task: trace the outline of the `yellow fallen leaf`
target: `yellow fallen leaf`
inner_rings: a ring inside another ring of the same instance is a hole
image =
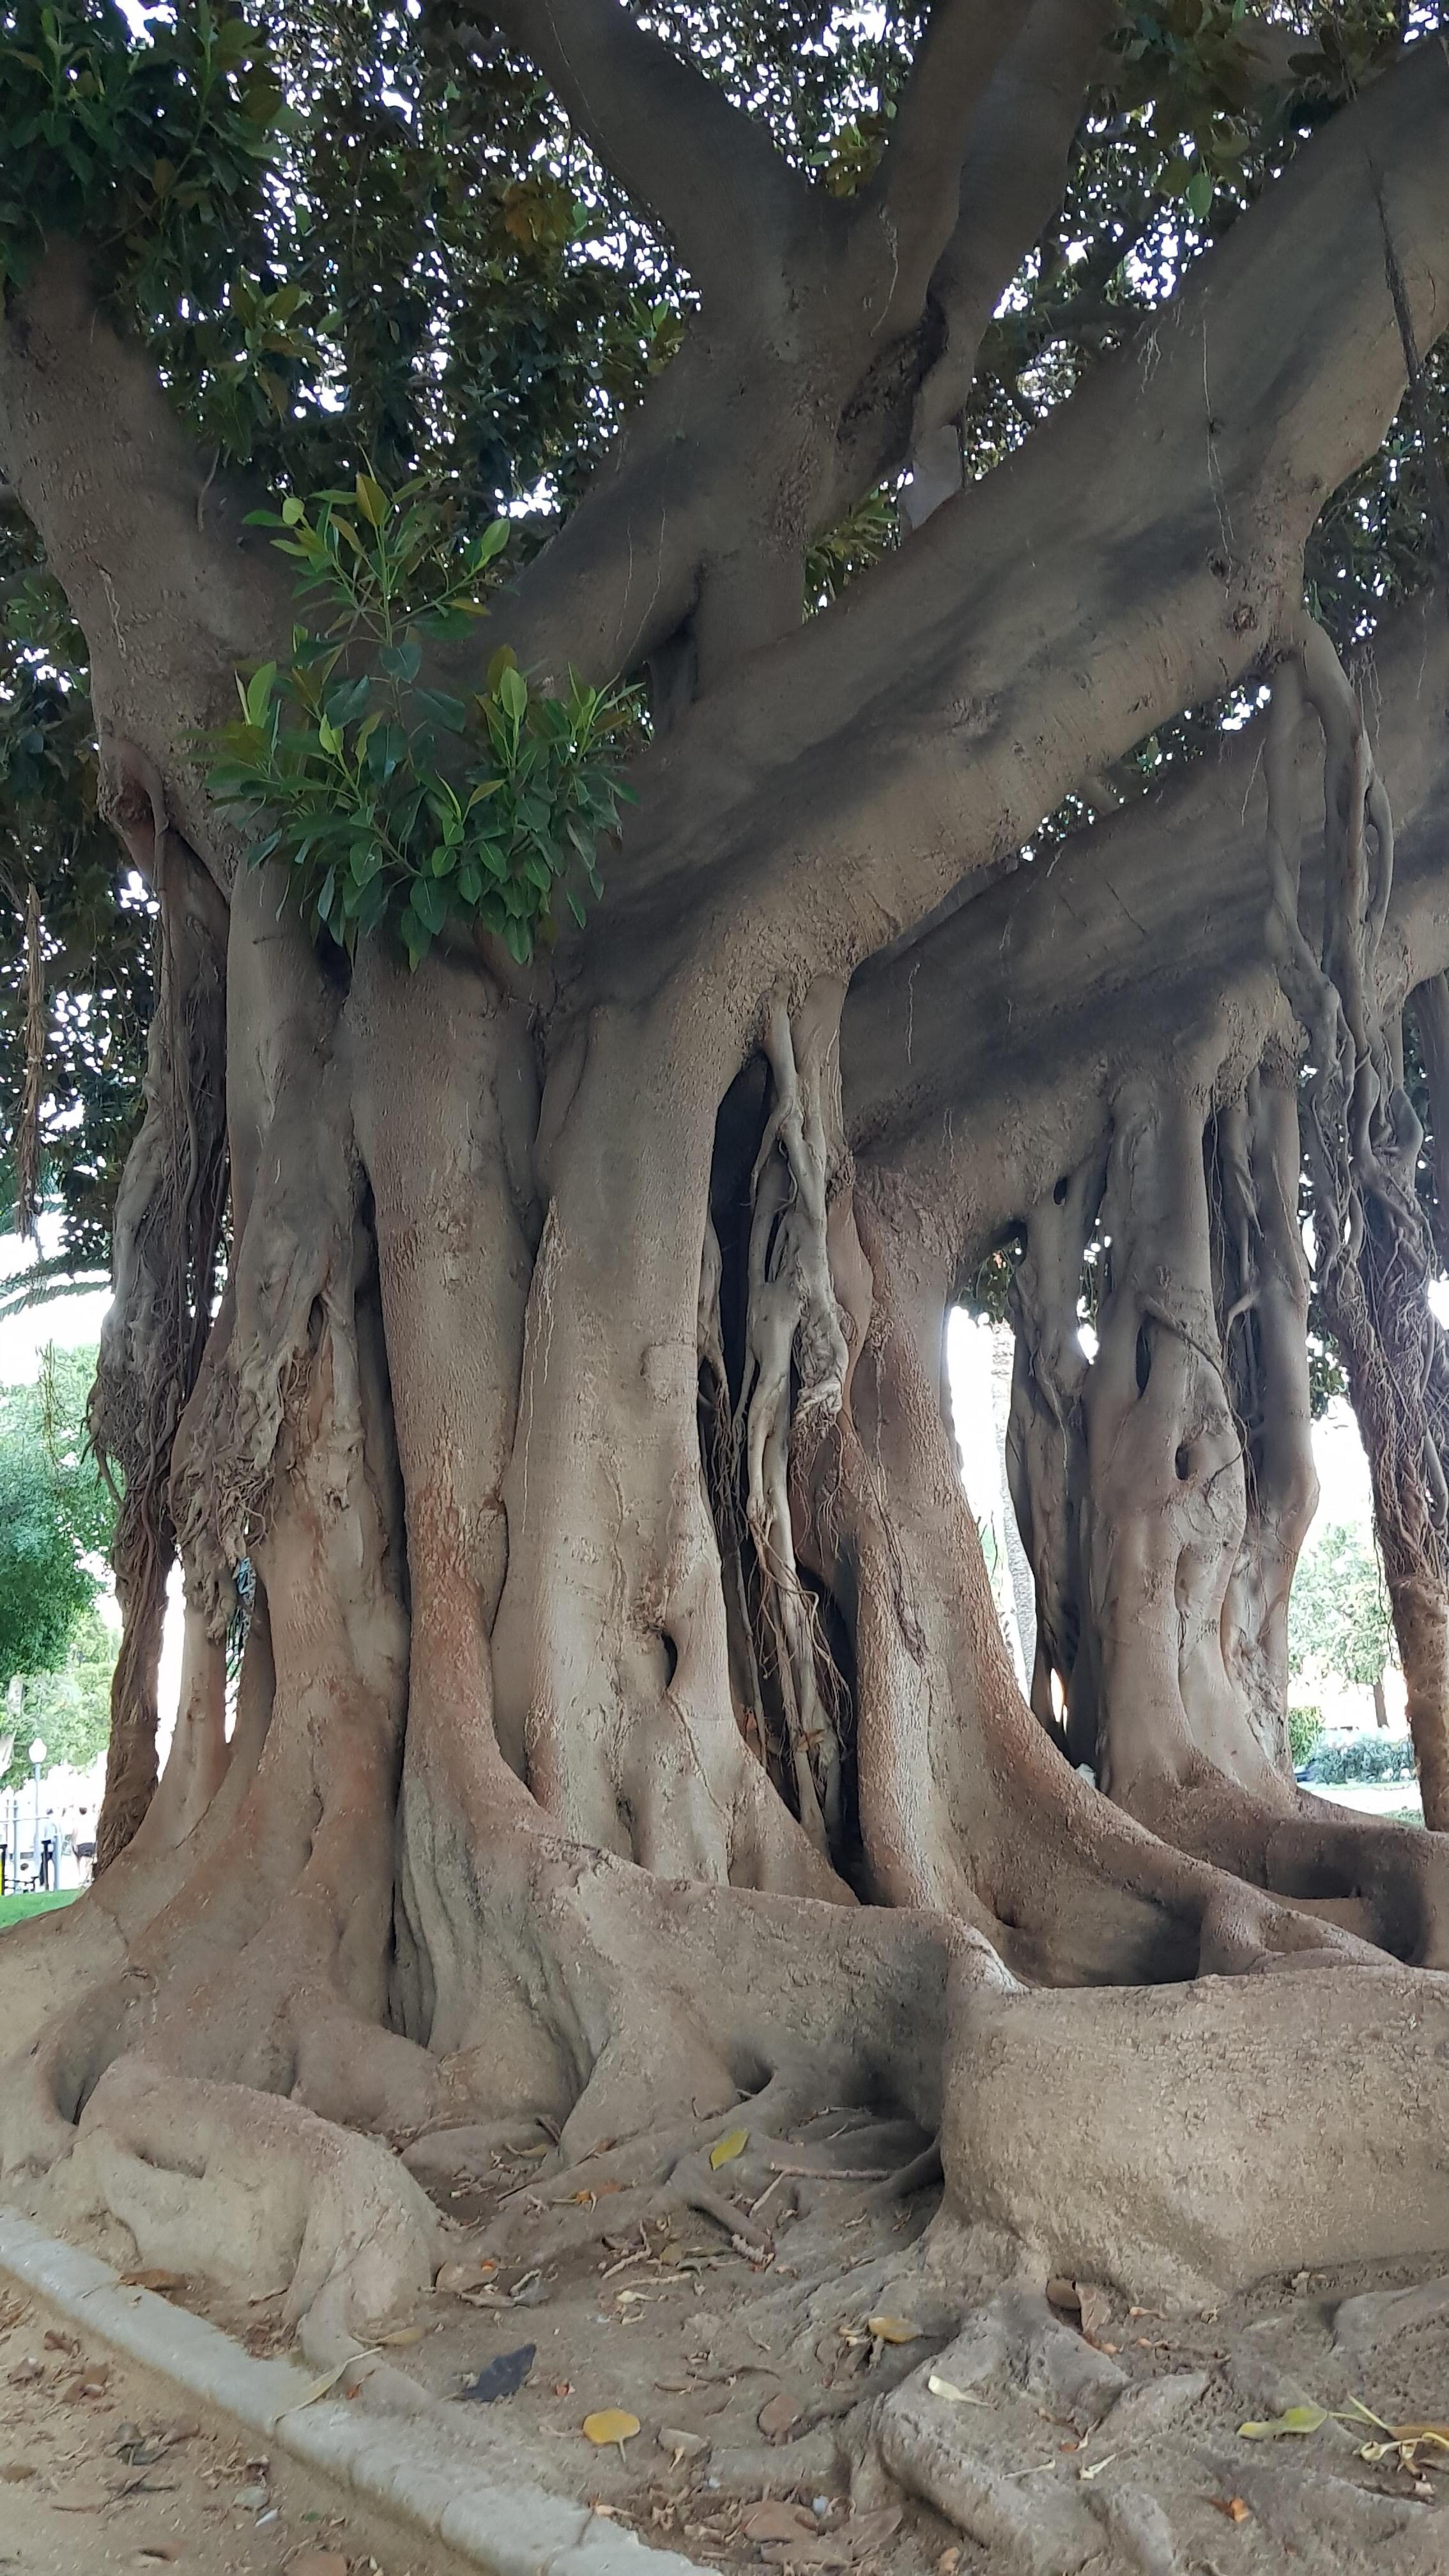
[[[1275,2439],[1285,2435],[1309,2436],[1317,2432],[1328,2419],[1327,2411],[1310,2402],[1290,2407],[1277,2417],[1260,2421],[1248,2421],[1237,2427],[1241,2436],[1250,2439]]]
[[[728,2132],[713,2145],[709,2154],[710,2169],[716,2170],[741,2156],[749,2142],[749,2131],[743,2127]]]
[[[639,2418],[627,2411],[616,2406],[592,2412],[583,2420],[582,2430],[590,2442],[600,2447],[623,2443],[638,2434],[641,2428]]]
[[[413,2346],[422,2341],[424,2336],[424,2329],[418,2325],[409,2325],[395,2329],[379,2337],[379,2348],[393,2349]]]
[[[867,2320],[868,2332],[879,2341],[895,2345],[902,2345],[918,2338],[920,2330],[913,2322],[888,2315],[875,2315]]]

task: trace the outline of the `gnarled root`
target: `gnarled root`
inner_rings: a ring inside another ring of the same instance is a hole
[[[957,2216],[1002,2227],[1035,2249],[1048,2271],[1118,2284],[1135,2297],[1194,2303],[1263,2275],[1353,2259],[1416,2259],[1442,2251],[1448,2235],[1440,2181],[1444,2119],[1449,2115],[1449,1997],[1437,1978],[1397,1968],[1285,1965],[1274,1974],[1201,1978],[1172,1988],[1069,1994],[1022,1989],[981,1944],[959,1951],[949,1986],[946,2091],[942,2138],[948,2206]],[[1299,2182],[1291,2195],[1280,2187],[1286,2160]]]
[[[443,2251],[442,2229],[427,2197],[386,2150],[293,2104],[244,2086],[188,2080],[128,2057],[103,2076],[83,2115],[71,2156],[54,2170],[40,2204],[44,2214],[72,2223],[108,2215],[127,2227],[142,2261],[177,2267],[251,2300],[283,2292],[287,2320],[302,2324],[304,2347],[314,2359],[332,2359],[338,2336],[362,2338],[406,2313],[429,2290]]]

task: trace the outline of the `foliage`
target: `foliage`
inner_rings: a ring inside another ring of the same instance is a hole
[[[0,1694],[18,1677],[57,1673],[94,1605],[98,1584],[93,1563],[110,1544],[115,1506],[84,1446],[85,1401],[94,1371],[95,1353],[49,1353],[37,1385],[0,1389]],[[94,1639],[89,1662],[97,1659]]]
[[[110,0],[0,0],[0,270],[12,283],[29,271],[42,235],[78,235],[115,316],[148,348],[212,471],[254,475],[258,492],[351,490],[357,473],[450,491],[460,552],[509,508],[512,560],[523,563],[572,507],[642,389],[677,350],[694,291],[670,248],[594,159],[531,66],[468,18],[359,0],[287,0],[253,25],[223,0],[187,0],[136,25]],[[1174,282],[1406,31],[1429,23],[1425,0],[1294,1],[1265,15],[1276,59],[1261,58],[1242,0],[1144,0],[1123,10],[1077,136],[1063,207],[997,312],[965,418],[967,472],[988,473],[1148,315]],[[0,498],[0,1131],[12,1136],[24,1072],[23,916],[28,885],[41,894],[47,992],[45,1179],[63,1214],[59,1260],[72,1271],[104,1263],[118,1171],[134,1128],[153,977],[151,908],[99,819],[84,652],[15,507]],[[840,0],[659,0],[648,16],[833,195],[851,196],[875,170],[929,14],[923,5],[867,10]],[[1406,413],[1377,457],[1329,507],[1313,545],[1314,592],[1336,633],[1362,634],[1386,599],[1423,578],[1426,556],[1423,438]],[[828,602],[894,541],[894,497],[883,490],[817,543],[803,569],[806,604]],[[1121,772],[1125,793],[1210,747],[1238,700],[1161,728]],[[422,876],[418,932],[431,938],[441,899]],[[1445,378],[1431,363],[1429,393],[1442,419]],[[1044,839],[1082,820],[1072,799]]]
[[[47,1764],[61,1763],[85,1770],[105,1750],[109,1736],[111,1683],[117,1654],[117,1642],[92,1602],[79,1616],[62,1663],[56,1669],[29,1676],[15,1685],[20,1707],[5,1712],[5,1725],[15,1727],[15,1749],[9,1769],[0,1778],[0,1789],[20,1785],[31,1776],[27,1746],[38,1735],[47,1747]]]
[[[1394,1648],[1388,1606],[1376,1553],[1362,1529],[1343,1524],[1330,1527],[1301,1555],[1294,1577],[1289,1610],[1289,1662],[1294,1675],[1313,1669],[1335,1675],[1349,1684],[1370,1685],[1380,1681]]]
[[[1307,1763],[1322,1739],[1324,1728],[1321,1712],[1315,1707],[1291,1705],[1288,1710],[1288,1729],[1290,1757],[1296,1771]]]
[[[1375,1733],[1321,1746],[1313,1755],[1307,1770],[1307,1779],[1320,1786],[1375,1783],[1412,1779],[1415,1769],[1413,1748],[1410,1739]]]
[[[444,507],[416,477],[390,497],[370,474],[358,473],[353,490],[332,490],[257,517],[284,530],[274,543],[301,565],[297,596],[326,617],[321,631],[297,626],[290,665],[263,664],[239,690],[243,715],[220,736],[210,784],[219,798],[244,805],[262,825],[250,845],[254,865],[274,855],[291,870],[310,920],[350,951],[360,935],[385,929],[401,940],[414,967],[449,926],[493,931],[521,964],[539,935],[553,936],[556,888],[583,923],[576,873],[599,895],[598,841],[617,826],[619,797],[629,795],[605,757],[631,716],[628,695],[591,689],[574,677],[562,698],[532,691],[508,647],[493,656],[486,692],[466,701],[420,682],[425,643],[455,637],[484,612],[475,588],[509,537],[505,520],[458,548]],[[447,768],[439,736],[456,746]]]

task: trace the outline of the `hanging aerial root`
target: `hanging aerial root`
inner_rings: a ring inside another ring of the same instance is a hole
[[[824,1425],[838,1415],[845,1397],[851,1355],[832,1277],[828,1230],[831,1201],[849,1182],[839,1091],[839,1020],[844,988],[832,979],[817,980],[793,1023],[781,996],[769,1003],[763,1044],[774,1088],[771,1106],[753,1170],[744,1370],[737,1418],[745,1457],[747,1521],[757,1561],[798,1811],[817,1848],[828,1853],[838,1840],[841,1820],[841,1753],[834,1713],[821,1675],[829,1668],[817,1620],[797,1568],[789,1489],[793,1437],[814,1416]]]
[[[226,906],[204,869],[157,815],[150,873],[159,899],[159,975],[156,1007],[149,1036],[142,1125],[125,1163],[113,1232],[112,1301],[103,1325],[88,1427],[96,1456],[119,1490],[113,1561],[124,1632],[113,1680],[106,1786],[97,1832],[96,1874],[106,1870],[130,1840],[148,1807],[156,1782],[157,1676],[167,1583],[174,1552],[170,1475],[177,1426],[195,1385],[209,1324],[226,1187],[225,1014]]]
[[[1361,707],[1328,637],[1311,622],[1275,682],[1268,748],[1269,927],[1281,984],[1310,1043],[1305,1127],[1320,1298],[1345,1369],[1372,1476],[1376,1526],[1394,1616],[1427,1825],[1449,1829],[1449,1431],[1441,1331],[1426,1299],[1435,1250],[1415,1182],[1423,1131],[1405,1087],[1401,1004],[1385,990],[1380,954],[1393,877],[1394,843],[1389,799],[1375,770]],[[1293,752],[1297,723],[1306,699],[1325,740],[1324,931],[1316,947],[1300,922],[1301,826]]]

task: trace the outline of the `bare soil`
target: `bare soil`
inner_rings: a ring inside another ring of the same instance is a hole
[[[452,2576],[458,2564],[448,2552],[428,2555],[392,2545],[330,2486],[276,2452],[186,2408],[172,2385],[77,2333],[42,2304],[0,2292],[0,2576],[107,2576],[107,2571],[181,2569],[188,2576],[274,2576]]]
[[[882,2398],[931,2407],[979,2479],[1001,2480],[1045,2517],[1085,2505],[1110,2521],[1114,2497],[1156,2500],[1193,2570],[1261,2576],[1283,2568],[1287,2533],[1301,2531],[1312,2567],[1449,2567],[1449,2519],[1438,2519],[1449,2472],[1449,2310],[1348,2348],[1333,2326],[1346,2297],[1398,2288],[1417,2276],[1378,2268],[1271,2279],[1222,2309],[1167,2316],[1083,2285],[1052,2283],[1049,2333],[1077,2338],[1088,2375],[1108,2361],[1126,2380],[1110,2397],[1064,2395],[1059,2362],[1028,2352],[973,2377],[961,2357],[991,2300],[967,2297],[928,2224],[934,2189],[893,2207],[880,2196],[878,2151],[845,2111],[801,2124],[795,2143],[802,2166],[838,2159],[830,2179],[779,2174],[764,2204],[752,2155],[728,2156],[716,2171],[720,2219],[677,2206],[611,2226],[610,2203],[627,2201],[601,2152],[592,2189],[587,2160],[562,2183],[539,2178],[548,2144],[530,2153],[460,2140],[451,2177],[444,2135],[428,2141],[429,2189],[460,2229],[456,2260],[425,2307],[399,2323],[386,2358],[426,2387],[470,2465],[580,2501],[644,2540],[723,2568],[856,2568],[886,2576],[997,2576],[1024,2561],[973,2540],[879,2471],[868,2432]],[[242,2454],[204,2436],[165,2450],[152,2475],[178,2492],[109,2500],[127,2481],[119,2428],[140,2402],[113,2380],[100,2397],[71,2399],[72,2357],[44,2354],[45,2389],[21,2396],[5,2453],[37,2467],[19,2493],[38,2525],[25,2575],[134,2564],[149,2534],[183,2542],[198,2568],[282,2568],[314,2529],[288,2474],[274,2481],[274,2524],[234,2502],[254,2476]],[[171,2293],[264,2354],[288,2348],[277,2300],[240,2308],[189,2284]],[[1379,2417],[1253,2440],[1238,2428],[1304,2404]],[[107,2496],[79,2545],[69,2536],[67,2480]],[[622,2442],[597,2445],[583,2433],[585,2417],[622,2409]],[[771,2235],[765,2251],[725,2233],[730,2208]],[[1394,2443],[1388,2429],[1429,2424],[1445,2434]],[[50,2432],[43,2446],[20,2428],[26,2407]],[[162,2432],[167,2410],[151,2406],[146,2431]],[[16,2327],[3,2357],[31,2349]]]

